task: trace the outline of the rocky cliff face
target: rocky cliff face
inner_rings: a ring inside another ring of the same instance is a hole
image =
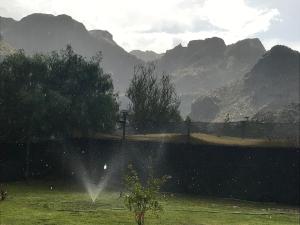
[[[223,40],[219,38],[210,38],[203,40],[195,40],[188,43],[187,47],[183,47],[181,44],[170,50],[168,50],[158,63],[158,68],[169,73],[189,67],[197,67],[201,65],[206,65],[207,63],[211,64],[213,60],[219,59],[223,54],[226,46]]]
[[[15,20],[11,18],[7,18],[3,17],[0,16],[0,30],[1,34],[3,32],[9,27],[16,23],[16,21]]]
[[[101,51],[103,55],[103,66],[105,71],[111,73],[113,78],[116,89],[122,92],[127,88],[129,80],[131,78],[134,65],[142,62],[135,57],[128,53],[114,42],[111,35],[105,31],[87,31],[83,24],[66,15],[55,16],[46,14],[32,14],[18,21],[11,22],[5,22],[7,19],[0,18],[1,24],[6,24],[5,28],[2,32],[4,40],[13,46],[17,49],[23,48],[27,53],[32,54],[38,52],[50,52],[54,50],[59,50],[66,47],[67,44],[71,44],[75,51],[80,54],[87,57],[93,56],[99,51]]]
[[[265,49],[258,39],[247,39],[228,46],[226,46],[223,40],[218,38],[212,38],[210,39],[193,41],[189,42],[187,47],[178,46],[171,50],[166,52],[165,56],[159,61],[158,66],[160,70],[172,73],[179,92],[184,93],[198,92],[202,89],[209,91],[224,85],[242,76],[251,69],[260,57],[265,53]]]
[[[293,109],[289,106],[299,104],[299,82],[300,76],[299,71],[300,57],[298,52],[284,46],[275,46],[263,56],[245,76],[237,81],[210,93],[210,94],[205,97],[215,101],[209,105],[217,104],[219,110],[214,112],[215,115],[213,119],[209,117],[196,109],[200,108],[203,110],[208,107],[200,101],[196,101],[193,103],[191,115],[193,120],[216,121],[223,121],[226,115],[229,114],[232,120],[241,120],[246,116],[254,118],[262,118],[262,115],[268,112],[274,112],[274,115],[277,114],[275,121],[285,120],[278,115],[284,115],[284,113],[290,109],[295,111],[296,107],[292,107]]]
[[[131,54],[144,61],[145,62],[150,62],[155,61],[160,59],[164,54],[159,54],[153,51],[146,51],[136,50],[132,50],[134,51],[130,51],[130,55]]]
[[[112,44],[117,46],[117,44],[113,39],[113,35],[107,31],[103,30],[90,30],[89,33],[95,38],[100,41],[104,40]]]
[[[179,45],[172,49],[166,52],[164,56],[158,61],[158,67],[159,71],[172,74],[178,93],[182,95],[182,99],[187,99],[186,96],[189,96],[189,103],[186,102],[181,105],[181,111],[186,115],[190,110],[190,106],[197,96],[205,94],[213,90],[221,87],[233,81],[242,77],[245,73],[250,71],[255,64],[262,56],[265,52],[265,49],[259,39],[246,39],[230,45],[226,46],[225,42],[220,38],[215,37],[202,40],[198,40],[190,41],[186,47]]]

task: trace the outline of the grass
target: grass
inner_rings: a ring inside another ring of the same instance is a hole
[[[279,140],[255,139],[245,138],[222,136],[218,136],[209,134],[199,133],[192,133],[190,138],[188,140],[186,135],[181,134],[167,133],[161,133],[159,134],[147,134],[127,135],[125,140],[132,141],[143,141],[160,142],[183,143],[188,141],[191,143],[196,144],[217,145],[228,146],[261,147],[295,147],[295,143],[290,142],[286,140],[282,140],[278,139]],[[99,133],[94,136],[94,138],[98,139],[117,140],[121,140],[121,137],[116,135],[103,134]]]
[[[126,210],[117,192],[103,192],[94,204],[92,204],[87,194],[77,189],[70,187],[56,186],[51,190],[50,185],[44,184],[38,184],[10,183],[5,185],[9,193],[8,198],[4,201],[0,201],[0,225],[76,225],[95,225],[99,224],[108,225],[134,225],[133,215]],[[212,199],[197,197],[177,195],[172,196],[168,193],[168,197],[162,199],[164,210],[158,219],[153,215],[146,215],[146,224],[152,225],[156,224],[167,225],[267,225],[271,224],[278,225],[299,225],[299,209],[291,207],[268,203],[257,203],[241,201],[221,199]]]
[[[236,137],[220,136],[198,133],[194,133],[190,135],[196,141],[198,140],[208,144],[222,145],[235,146],[239,146],[260,147],[289,147],[294,146],[295,143],[292,143],[285,140],[279,140],[281,139],[275,140],[260,139],[242,138]]]

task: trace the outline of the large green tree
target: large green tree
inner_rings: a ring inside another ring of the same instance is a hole
[[[118,104],[117,106],[116,96],[113,92],[113,84],[110,75],[103,72],[103,70],[100,66],[101,59],[101,55],[97,55],[89,61],[79,55],[75,54],[69,45],[67,48],[59,53],[55,52],[49,57],[49,75],[46,82],[49,98],[49,105],[50,109],[56,109],[51,111],[52,114],[50,118],[55,120],[60,119],[59,123],[51,123],[57,126],[52,129],[64,135],[72,135],[74,131],[86,132],[107,132],[112,130],[115,126],[117,116]]]
[[[100,55],[88,60],[74,52],[70,46],[66,46],[68,47],[60,52],[54,52],[49,55],[42,55],[26,56],[23,51],[7,56],[0,64],[0,118],[1,122],[0,131],[0,141],[26,142],[26,163],[26,176],[28,176],[29,170],[29,163],[30,145],[33,139],[39,140],[43,138],[48,138],[53,137],[66,139],[73,136],[74,132],[89,134],[96,132],[108,132],[114,128],[117,115],[118,106],[116,100],[110,75],[104,73],[100,65],[101,59]]]
[[[179,110],[178,110],[180,103],[179,99],[176,93],[175,88],[171,81],[170,76],[165,74],[158,76],[155,72],[155,64],[149,64],[147,65],[142,65],[136,66],[134,70],[134,74],[129,87],[127,91],[127,97],[131,100],[130,108],[132,115],[130,119],[132,123],[138,130],[143,131],[149,129],[157,128],[162,127],[166,124],[172,122],[176,122],[181,121]]]

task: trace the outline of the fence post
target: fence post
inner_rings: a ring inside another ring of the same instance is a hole
[[[247,116],[244,117],[245,120],[241,122],[242,134],[241,133],[242,138],[245,138],[246,137],[246,133],[247,129],[249,126],[248,125],[249,121],[249,117]]]
[[[190,132],[191,120],[189,116],[187,116],[185,122],[187,129],[187,137],[190,138]]]
[[[128,111],[127,110],[123,110],[121,111],[122,117],[120,118],[123,118],[119,121],[122,125],[122,141],[125,141],[126,129],[126,123]]]

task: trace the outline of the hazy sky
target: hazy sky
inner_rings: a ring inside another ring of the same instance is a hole
[[[112,33],[116,42],[127,50],[137,49],[161,52],[171,48],[180,43],[186,45],[189,40],[200,39],[215,36],[223,38],[228,45],[241,39],[249,37],[259,37],[267,49],[276,44],[284,44],[300,51],[300,0],[0,0],[0,16],[7,17],[11,17],[18,20],[29,14],[38,12],[56,14],[68,14],[85,25],[89,29],[100,29],[107,30]]]

